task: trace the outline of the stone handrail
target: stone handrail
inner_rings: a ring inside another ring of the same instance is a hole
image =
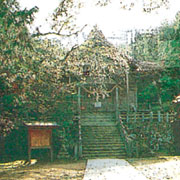
[[[132,157],[134,154],[135,152],[137,157],[138,155],[137,144],[135,140],[133,139],[135,138],[130,137],[127,132],[125,127],[120,117],[119,116],[119,120],[118,121],[120,133],[125,145],[126,152],[128,157]]]

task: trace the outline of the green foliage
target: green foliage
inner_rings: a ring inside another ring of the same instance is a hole
[[[54,144],[56,148],[56,152],[60,152],[57,150],[62,149],[59,151],[64,150],[65,150],[70,154],[68,155],[73,156],[74,154],[74,145],[77,143],[78,137],[77,138],[78,133],[78,129],[77,124],[74,120],[74,119],[76,112],[76,108],[77,96],[63,96],[61,95],[58,100],[57,99],[55,103],[53,106],[53,112],[52,110],[49,114],[49,119],[50,121],[54,121],[58,123],[59,127],[54,133],[56,144]],[[75,104],[72,103],[74,102]]]
[[[27,128],[23,126],[18,126],[18,128],[14,128],[7,136],[5,140],[6,140],[5,143],[6,154],[8,158],[12,160],[12,159],[27,158],[28,148],[28,143],[27,138],[28,140]]]
[[[0,95],[0,106],[1,118],[0,116],[1,128],[6,132],[5,127],[7,127],[9,133],[13,126],[13,122],[18,120],[17,116],[17,109],[20,104],[16,101],[20,98],[25,83],[27,83],[27,79],[25,76],[29,70],[30,62],[29,63],[30,58],[29,53],[32,49],[32,46],[28,30],[26,26],[32,23],[33,19],[33,15],[37,10],[37,8],[33,8],[29,10],[19,10],[19,4],[14,0],[2,0],[0,8],[0,39],[1,37],[0,46],[0,79],[1,86]],[[5,126],[1,124],[5,123],[9,124]],[[1,135],[7,135],[7,133],[1,133]]]
[[[143,34],[137,33],[135,38],[135,42],[133,45],[132,43],[133,55],[136,59],[143,61],[155,61],[157,60],[158,52],[158,40],[156,34],[152,32],[147,32]]]
[[[160,122],[154,120],[154,121],[149,120],[151,119],[147,119],[143,122],[141,121],[135,122],[131,122],[125,123],[126,128],[129,135],[129,136],[133,137],[134,141],[136,141],[138,150],[140,156],[147,156],[148,154],[151,155],[158,152],[165,151],[170,154],[173,153],[174,153],[173,140],[173,134],[171,124],[170,122],[166,122],[165,120]]]
[[[180,83],[179,81],[180,75],[179,71],[180,67],[180,38],[179,34],[180,28],[180,19],[179,21],[180,14],[178,13],[175,20],[172,24],[165,23],[157,30],[152,33],[150,37],[149,33],[137,34],[135,41],[132,45],[132,53],[135,59],[142,61],[158,62],[162,66],[163,70],[156,72],[153,77],[147,76],[145,78],[146,80],[151,79],[148,86],[143,86],[139,92],[139,98],[141,102],[143,99],[147,99],[148,101],[152,103],[152,101],[157,104],[158,103],[161,109],[165,109],[170,108],[173,99],[179,92]]]
[[[0,83],[1,87],[0,92],[0,132],[1,136],[7,136],[7,141],[13,133],[20,137],[20,132],[15,130],[8,136],[12,129],[21,125],[23,121],[55,121],[61,126],[56,132],[55,139],[61,139],[65,145],[69,153],[72,155],[74,145],[77,138],[77,130],[73,120],[74,112],[73,105],[68,97],[64,95],[64,92],[70,92],[74,91],[74,84],[68,86],[65,82],[68,82],[64,75],[67,74],[67,65],[63,66],[64,59],[66,55],[59,42],[52,41],[45,39],[43,40],[39,38],[31,38],[35,36],[30,34],[27,27],[33,22],[34,14],[37,10],[36,7],[29,10],[20,10],[19,5],[15,0],[6,0],[1,1],[0,12],[0,35],[1,39],[0,44]],[[59,10],[57,10],[57,19]],[[22,144],[26,146],[23,140]],[[18,142],[14,143],[12,144],[18,144]]]

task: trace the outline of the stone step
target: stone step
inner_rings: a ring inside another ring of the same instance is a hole
[[[95,135],[89,134],[83,134],[82,132],[82,139],[108,139],[106,140],[111,139],[121,139],[120,135],[119,134],[109,135],[110,136],[106,135],[103,136],[103,134],[93,134]]]
[[[100,132],[93,134],[90,134],[92,133],[86,134],[82,133],[83,137],[88,138],[97,138],[95,137],[99,138],[97,137],[102,138],[117,138],[115,137],[120,138],[120,135],[118,134],[113,133],[115,134],[111,133],[113,134],[103,134],[105,135],[98,133]]]
[[[100,120],[107,121],[116,121],[116,119],[114,118],[81,118],[81,122],[86,121],[102,121]]]
[[[108,133],[106,134],[111,133],[119,133],[118,129],[110,129],[109,126],[105,128],[102,129],[101,126],[98,128],[91,129],[85,128],[87,129],[81,128],[81,131],[85,133],[87,132],[90,133],[88,132],[95,133],[99,133],[97,132],[101,133],[104,132],[105,134]]]
[[[112,143],[107,145],[106,146],[104,142],[104,144],[95,143],[97,144],[93,143],[92,144],[91,143],[87,144],[83,144],[83,147],[88,148],[103,148],[104,147],[108,149],[109,148],[110,150],[113,145],[115,148],[120,148],[125,149],[125,147],[123,143],[119,143],[118,146],[116,142],[116,144]]]
[[[90,126],[83,126],[82,124],[82,128],[81,126],[82,130],[86,130],[84,131],[88,130],[89,132],[89,130],[93,131],[96,130],[101,131],[99,130],[103,131],[105,130],[112,131],[117,130],[117,127],[113,125],[113,126],[106,127],[98,126],[94,126],[88,127]]]
[[[82,153],[82,156],[87,158],[92,157],[94,158],[103,157],[107,158],[108,156],[108,158],[113,156],[120,157],[126,157],[126,154],[121,152],[114,153],[116,152],[110,153],[105,153],[107,152],[103,153],[91,153],[87,152],[89,153]]]
[[[95,158],[102,157],[107,158],[108,156],[108,158],[112,157],[125,158],[126,157],[126,153],[121,153],[123,152],[117,153],[101,153],[97,152],[99,153],[91,153],[93,154],[89,153],[84,153],[81,155],[85,158],[89,158],[87,159],[91,158]]]
[[[83,142],[88,141],[86,142],[90,141],[89,142],[91,141],[92,143],[94,139],[94,142],[99,141],[97,142],[102,141],[103,142],[104,141],[108,143],[109,142],[115,142],[113,141],[121,142],[121,139],[118,137],[113,137],[115,138],[111,137],[105,137],[107,138],[99,137],[94,137],[90,138],[86,137],[83,137],[82,140]]]
[[[107,129],[99,129],[101,128],[97,129],[88,129],[90,130],[85,129],[81,129],[82,132],[84,133],[88,132],[89,133],[99,133],[108,134],[113,133],[117,134],[120,132],[116,129],[109,129],[108,127],[110,126],[106,127]]]
[[[126,155],[107,155],[109,156],[105,155],[99,156],[94,155],[96,156],[90,155],[91,156],[86,155],[81,157],[83,158],[82,159],[86,160],[91,159],[98,159],[96,158],[101,159],[106,159],[108,156],[108,159],[125,159],[126,157]]]
[[[87,134],[87,132],[93,134],[94,135],[98,134],[102,134],[103,133],[105,135],[111,134],[115,134],[115,135],[120,133],[118,131],[114,129],[115,130],[106,129],[100,130],[102,129],[97,130],[99,129],[96,129],[92,130],[94,129],[90,130],[86,130],[82,129],[81,132],[85,134]]]
[[[84,114],[81,116],[82,138],[82,143],[83,157],[86,158],[92,158],[115,157],[117,158],[122,157],[126,157],[125,148],[123,141],[122,141],[118,130],[116,126],[117,122],[116,124],[115,116],[110,113],[91,113],[93,114],[87,113],[89,114]]]
[[[113,116],[81,116],[81,119],[114,119],[115,121],[115,117]]]
[[[98,144],[95,142],[91,142],[93,141],[87,142],[88,141],[82,143],[84,144],[82,145],[87,146],[115,146],[119,145],[122,146],[123,145],[124,147],[124,143],[121,141],[113,141],[115,142],[108,141],[110,142],[104,141],[105,142],[101,141],[103,142],[98,142]]]
[[[84,149],[82,150],[83,154],[99,154],[97,153],[102,154],[115,154],[119,153],[117,154],[125,153],[125,151],[122,147],[122,149],[111,149],[113,150],[109,149],[88,149],[90,150]]]
[[[107,128],[107,126],[116,126],[116,123],[112,122],[99,122],[96,121],[92,122],[82,122],[81,125],[84,126],[88,126],[86,127],[90,126],[94,126],[103,127],[103,126]]]
[[[103,119],[95,120],[97,119],[89,120],[90,119],[84,120],[85,119],[81,120],[81,124],[83,124],[89,122],[94,122],[92,123],[97,122],[99,123],[100,121],[100,123],[105,122],[105,123],[110,122],[114,122],[112,123],[116,124],[116,121],[108,120]]]
[[[126,157],[126,155],[113,155],[115,156],[111,155],[107,156],[108,155],[97,156],[99,157],[95,156],[92,156],[94,155],[89,156],[85,155],[87,156],[83,156],[82,159],[86,160],[91,159],[107,159],[105,158],[112,159],[125,159]]]
[[[96,144],[94,145],[99,144],[106,144],[104,143],[109,144],[124,143],[119,139],[113,139],[115,140],[111,139],[94,139],[96,140],[91,139],[87,140],[89,139],[82,139],[82,143],[85,144]]]
[[[96,155],[100,155],[104,154],[109,155],[125,155],[126,153],[122,150],[123,151],[118,150],[120,151],[115,150],[117,151],[112,151],[108,150],[110,151],[102,150],[101,151],[97,150],[98,151],[92,150],[94,151],[82,151],[82,154],[85,155],[90,155],[91,154]]]
[[[106,135],[107,134],[114,134],[112,133],[116,134],[120,134],[119,133],[117,129],[113,129],[112,131],[112,129],[108,129],[108,126],[107,129],[88,129],[90,130],[85,129],[81,129],[81,132],[85,134],[89,133],[93,134],[97,134],[102,133]]]
[[[105,142],[105,140],[99,141],[101,140],[97,141],[99,140],[95,141],[94,141],[90,140],[92,141],[87,142],[89,141],[82,141],[83,145],[85,146],[89,144],[90,145],[95,145],[99,146],[97,145],[101,146],[105,146],[107,144],[111,145],[116,144],[121,144],[119,145],[124,146],[124,143],[118,140],[110,141],[108,143],[107,139]]]
[[[87,132],[93,135],[100,134],[109,135],[113,134],[114,135],[118,135],[119,134],[118,130],[114,129],[115,130],[111,130],[107,128],[108,129],[101,129],[103,130],[99,129],[89,130],[82,129],[81,131],[83,134],[87,134]]]
[[[94,114],[96,113],[93,113],[89,114],[81,114],[81,117],[115,117],[115,115],[110,113],[104,113],[106,114],[102,113],[98,113]]]
[[[118,135],[113,134],[115,135],[104,135],[103,137],[103,134],[93,134],[95,135],[89,134],[81,134],[83,135],[83,139],[120,139],[120,135],[116,134]]]
[[[117,120],[115,118],[101,117],[97,118],[93,117],[95,118],[91,117],[86,117],[82,118],[81,116],[81,121],[86,120],[93,121],[94,120],[98,120],[96,121],[101,120],[112,121],[110,120],[115,121]]]
[[[126,149],[122,146],[118,146],[110,147],[106,146],[102,147],[92,147],[90,146],[86,147],[88,146],[83,146],[83,152],[86,151],[86,152],[89,151],[87,152],[91,151],[95,152],[93,151],[108,151],[112,152],[116,151],[114,152],[119,151],[117,152],[121,151],[121,152],[125,150]]]
[[[106,122],[98,122],[100,123],[96,122],[92,123],[94,122],[85,122],[81,124],[84,126],[112,126],[116,124],[112,122],[111,122],[107,123],[109,122],[104,123]]]
[[[88,131],[82,131],[82,133],[84,136],[93,137],[91,136],[96,136],[111,137],[117,137],[115,136],[120,137],[120,134],[119,133],[114,131],[115,132],[108,131],[110,132],[103,131],[99,132],[101,131],[92,131],[86,132]]]
[[[89,146],[87,145],[92,146],[112,146],[112,145],[116,146],[117,145],[124,146],[124,143],[122,141],[114,142],[108,142],[108,144],[105,140],[105,142],[98,142],[98,144],[94,142],[90,143],[92,142],[87,142],[87,141],[82,144],[85,146]]]

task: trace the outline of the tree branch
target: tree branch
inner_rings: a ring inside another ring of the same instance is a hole
[[[32,37],[46,36],[51,35],[55,35],[63,37],[71,37],[73,35],[77,35],[78,33],[83,31],[83,30],[87,25],[88,24],[85,25],[79,30],[73,33],[69,34],[62,34],[58,32],[49,32],[45,33],[37,32],[36,34],[32,34]]]
[[[69,56],[71,52],[78,48],[78,45],[74,45],[71,49],[71,50],[67,52],[66,56],[63,58],[65,62]]]

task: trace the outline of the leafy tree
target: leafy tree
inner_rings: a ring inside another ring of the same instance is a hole
[[[143,97],[147,96],[151,99],[155,98],[157,103],[159,101],[161,108],[163,108],[168,109],[174,96],[179,93],[179,70],[180,66],[179,62],[180,46],[179,42],[180,42],[179,30],[180,28],[179,13],[178,13],[175,20],[172,24],[164,23],[155,33],[150,36],[147,33],[143,34],[137,34],[136,39],[135,37],[135,42],[132,46],[132,51],[134,56],[137,60],[150,62],[155,62],[162,65],[163,70],[158,73],[146,89],[142,89]],[[152,89],[149,92],[148,89]]]
[[[141,61],[157,61],[158,53],[158,39],[157,32],[149,31],[148,33],[148,31],[144,33],[136,33],[135,42],[135,44],[133,44],[133,56],[137,57],[135,58]]]
[[[0,108],[1,113],[0,120],[1,126],[0,131],[1,135],[6,135],[8,129],[10,130],[13,126],[10,125],[12,121],[18,121],[17,112],[17,107],[19,106],[19,102],[18,102],[21,97],[23,93],[23,89],[28,80],[32,73],[32,62],[30,53],[33,48],[31,42],[31,37],[26,26],[31,24],[33,20],[33,14],[37,11],[36,7],[29,10],[23,9],[25,10],[19,10],[19,4],[14,0],[0,0],[0,35],[1,39],[0,44],[0,78],[1,85],[0,96],[0,103],[1,101]],[[2,128],[7,127],[9,128]]]
[[[43,40],[39,37],[47,35],[47,34],[41,34],[38,28],[34,34],[30,34],[27,27],[31,25],[34,19],[34,14],[38,11],[37,7],[27,10],[28,9],[21,10],[17,1],[15,0],[0,0],[0,34],[1,38],[0,45],[1,50],[0,55],[1,60],[0,63],[0,79],[1,85],[0,94],[1,104],[0,108],[1,114],[1,125],[0,132],[5,136],[14,126],[9,126],[15,122],[19,123],[26,117],[32,116],[36,118],[43,114],[46,115],[45,111],[51,107],[52,107],[52,97],[61,90],[65,89],[62,82],[62,70],[67,68],[61,66],[62,59],[65,58],[65,54],[57,43],[53,43],[49,40]],[[72,31],[69,24],[73,18],[70,10],[74,7],[73,1],[62,1],[53,15],[54,21],[52,28],[60,37],[69,36],[72,34],[62,34],[61,31],[66,30]],[[62,18],[61,24],[58,24],[60,18]],[[74,34],[78,33],[78,31],[71,33]],[[52,34],[55,32],[50,32],[48,33]]]

